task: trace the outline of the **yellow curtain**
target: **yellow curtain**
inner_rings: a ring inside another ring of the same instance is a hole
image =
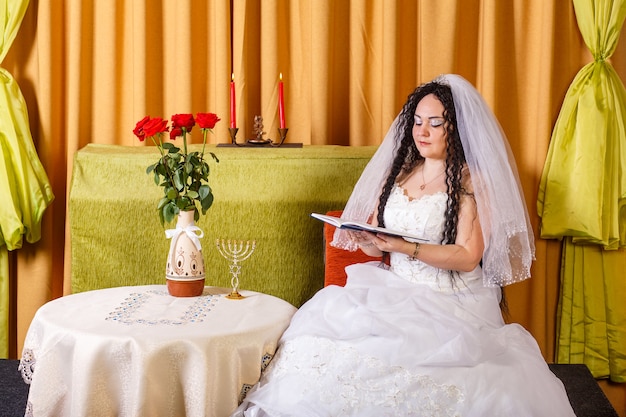
[[[586,49],[578,31],[572,3],[560,0],[528,0],[520,3],[495,0],[156,0],[40,0],[29,7],[16,42],[4,64],[20,83],[31,114],[31,128],[41,159],[50,176],[57,200],[45,213],[41,241],[21,249],[9,267],[16,271],[18,312],[13,352],[17,356],[30,321],[37,308],[50,298],[60,296],[69,273],[70,236],[65,236],[66,206],[74,153],[88,142],[140,146],[130,131],[142,115],[169,117],[172,113],[207,110],[218,113],[224,120],[210,138],[211,142],[228,142],[229,78],[234,71],[237,90],[238,140],[251,136],[253,116],[262,115],[268,136],[276,137],[278,75],[284,74],[288,142],[316,144],[377,145],[409,93],[418,84],[446,72],[457,72],[476,84],[494,110],[507,133],[518,164],[527,204],[535,204],[539,181],[548,148],[551,130],[567,87],[586,59]],[[547,359],[553,360],[560,265],[560,242],[538,239],[533,279],[507,289],[512,321],[520,322],[533,333]],[[538,232],[539,219],[533,212],[532,222]]]
[[[626,263],[626,214],[623,209],[626,202],[626,91],[617,73],[608,60],[615,51],[626,13],[626,1],[600,0],[574,0],[576,15],[582,35],[593,56],[593,61],[583,67],[574,79],[568,91],[554,129],[538,195],[538,210],[542,218],[541,233],[542,238],[566,238],[563,251],[558,346],[558,361],[566,363],[586,363],[596,377],[609,377],[614,381],[626,383],[626,306],[623,302],[626,289],[624,274]]]
[[[22,247],[24,236],[29,243],[37,242],[41,236],[41,222],[44,211],[54,198],[47,176],[37,154],[30,131],[27,107],[18,85],[9,71],[0,67],[0,193],[1,197],[0,210],[0,358],[7,358],[9,354],[9,318],[10,306],[16,301],[11,299],[9,260],[8,252]],[[28,6],[28,0],[14,0],[0,5],[0,64],[3,61],[17,34],[18,30]]]

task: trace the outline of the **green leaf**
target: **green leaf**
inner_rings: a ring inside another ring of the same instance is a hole
[[[186,174],[190,174],[193,172],[194,168],[193,164],[189,161],[186,161],[184,165],[184,170]]]
[[[174,186],[181,192],[184,188],[184,181],[183,172],[179,171],[178,171],[173,174]]]
[[[176,147],[177,146],[170,142],[165,142],[161,145],[163,149],[168,151],[169,154],[175,153],[180,151],[180,149]]]
[[[175,159],[171,158],[166,161],[166,164],[167,168],[170,172],[174,172],[178,170],[179,169],[178,164],[178,163]]]
[[[160,163],[158,163],[155,167],[155,173],[164,176],[166,175],[166,167],[164,164]]]
[[[191,199],[195,199],[199,197],[199,196],[198,192],[191,190],[187,192],[186,196]]]
[[[159,217],[161,225],[164,226],[165,221],[163,211],[163,209],[158,209]]]
[[[164,206],[162,211],[165,222],[170,223],[174,220],[175,217],[179,210],[178,209],[175,205],[170,203]]]
[[[159,202],[157,208],[157,210],[161,210],[166,203],[167,205],[170,200],[168,198],[164,197]]]
[[[207,184],[200,186],[199,191],[198,189],[198,194],[200,198],[200,200],[203,200],[211,193],[211,189]]]
[[[203,214],[205,214],[208,209],[212,206],[214,199],[212,192],[205,197],[206,198],[201,199],[201,203],[202,209]]]
[[[178,195],[178,193],[176,189],[172,188],[168,188],[166,192],[166,195],[167,199],[171,200],[175,200]]]

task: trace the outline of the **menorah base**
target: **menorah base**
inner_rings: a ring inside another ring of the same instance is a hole
[[[226,296],[225,297],[229,299],[233,299],[238,300],[246,298],[246,297],[242,295],[237,291],[235,290]]]

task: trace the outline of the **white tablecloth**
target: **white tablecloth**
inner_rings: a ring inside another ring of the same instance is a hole
[[[27,412],[35,416],[227,416],[233,411],[251,386],[258,381],[261,371],[272,358],[279,338],[287,326],[296,309],[290,304],[276,297],[249,291],[239,291],[247,297],[242,300],[227,300],[228,289],[207,287],[201,297],[176,298],[169,295],[164,285],[111,288],[69,295],[49,302],[38,310],[28,330],[20,365],[24,379],[31,384]]]

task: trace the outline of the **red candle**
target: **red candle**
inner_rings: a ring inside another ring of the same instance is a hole
[[[236,103],[235,90],[234,73],[231,74],[230,93],[230,127],[232,128],[236,128]]]
[[[284,90],[282,78],[282,73],[280,73],[280,78],[278,88],[279,88],[278,93],[279,118],[280,124],[280,128],[283,129],[286,127],[285,119],[284,100]]]

